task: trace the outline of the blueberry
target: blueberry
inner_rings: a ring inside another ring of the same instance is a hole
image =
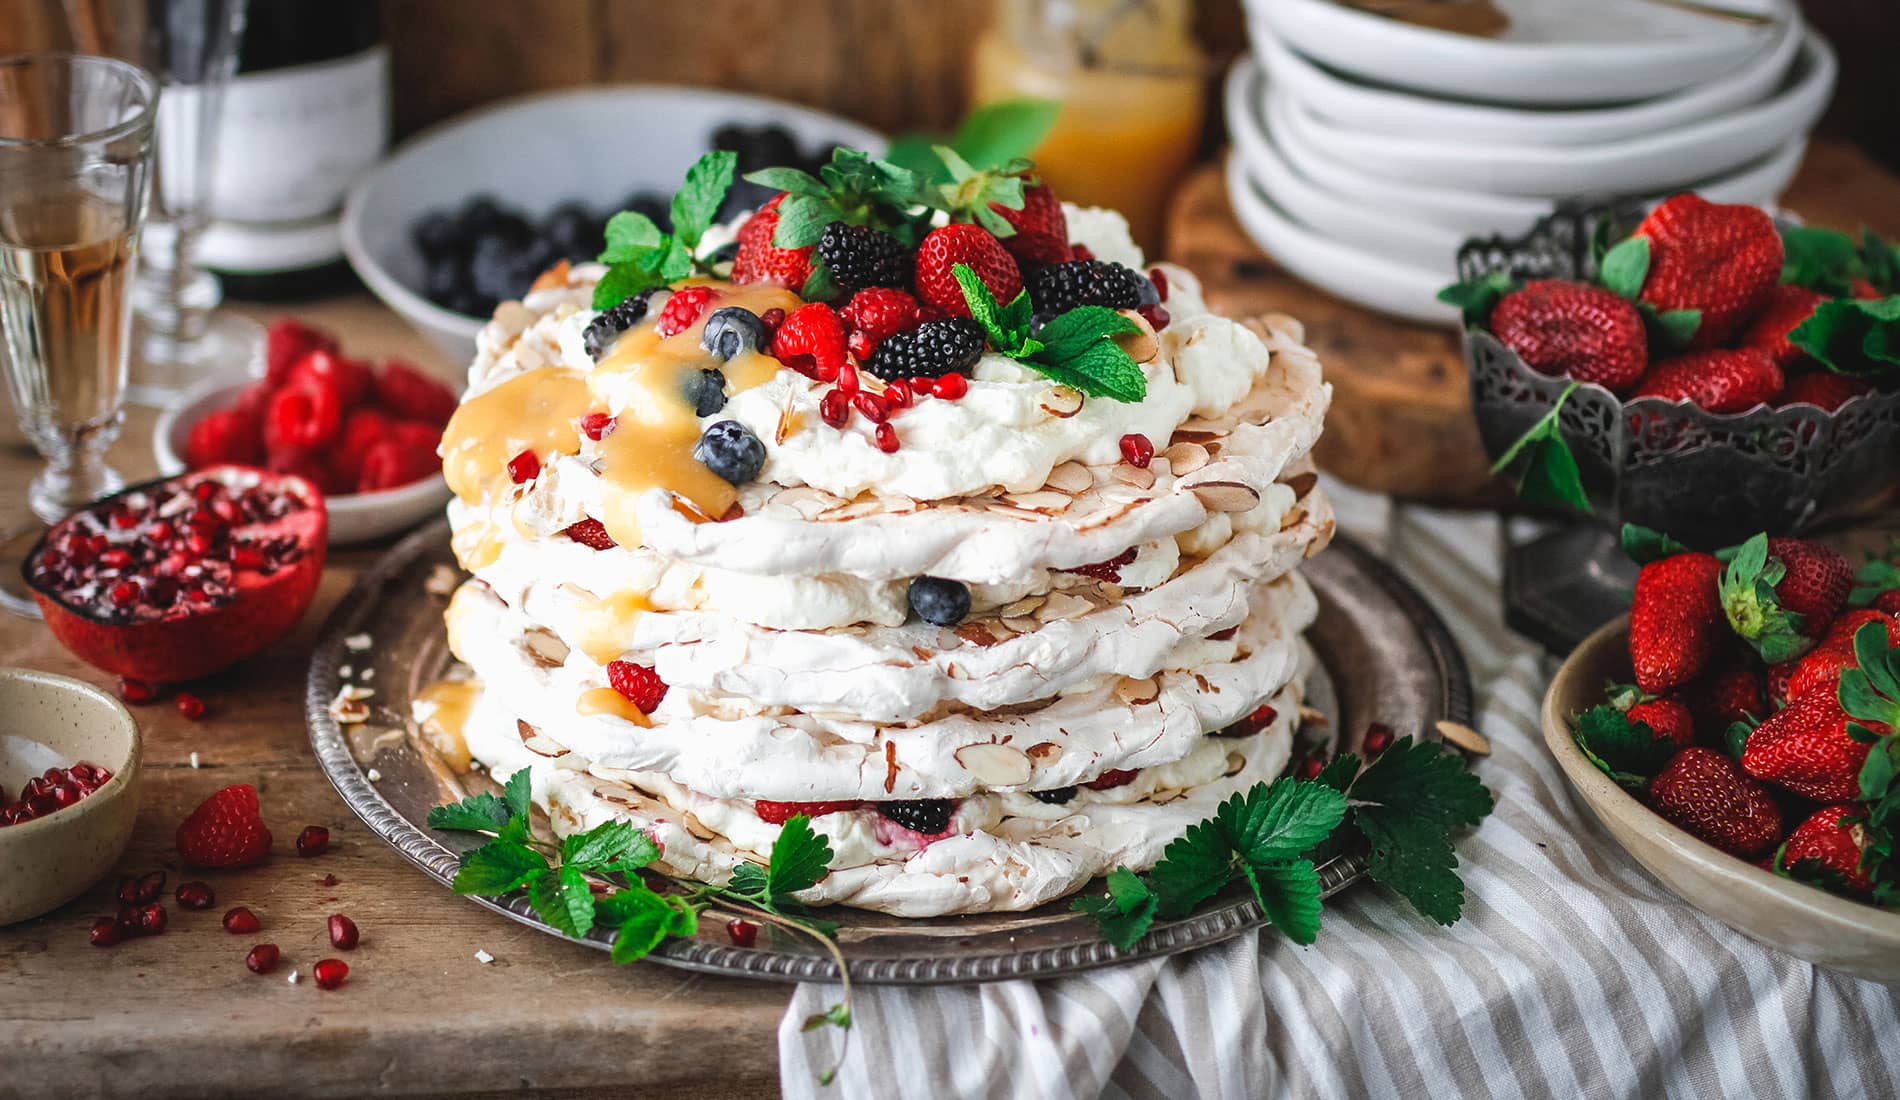
[[[464,233],[479,233],[487,228],[502,216],[502,209],[492,196],[480,194],[467,200],[456,216]]]
[[[731,361],[745,352],[762,350],[765,344],[765,328],[759,317],[743,307],[729,306],[715,310],[708,318],[703,328],[701,344],[706,351],[722,361]]]
[[[577,202],[569,202],[556,207],[542,223],[542,233],[561,257],[574,261],[591,259],[601,251],[604,244],[601,225],[586,206]]]
[[[911,609],[924,621],[941,626],[954,626],[966,618],[971,608],[971,595],[966,585],[953,580],[920,575],[909,583],[907,595]]]
[[[462,232],[458,220],[445,211],[435,210],[423,215],[414,225],[411,232],[412,239],[426,259],[433,260],[457,250],[462,238]]]
[[[1160,296],[1157,288],[1150,278],[1143,274],[1140,279],[1138,289],[1140,305],[1160,305]]]
[[[468,285],[467,265],[457,256],[439,256],[428,261],[425,269],[424,294],[433,301],[445,305],[458,294],[466,290]]]
[[[763,466],[766,455],[765,445],[744,424],[733,420],[723,420],[708,427],[694,448],[693,456],[716,474],[734,485],[744,484],[756,478]]]
[[[469,261],[469,282],[473,289],[481,296],[499,301],[512,297],[517,293],[516,278],[516,246],[500,234],[485,234],[476,240]]]
[[[726,400],[725,390],[726,380],[722,372],[716,369],[704,369],[695,371],[688,371],[682,381],[682,391],[687,402],[694,407],[697,416],[704,417],[716,414],[724,407]]]

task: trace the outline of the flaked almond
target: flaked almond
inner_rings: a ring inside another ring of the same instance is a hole
[[[1049,515],[1058,514],[1068,509],[1074,502],[1074,497],[1064,492],[1048,490],[1041,490],[1032,492],[1017,494],[1007,494],[1003,499],[1014,506]]]
[[[1078,494],[1086,491],[1093,485],[1093,478],[1088,468],[1079,462],[1068,461],[1054,468],[1047,479],[1047,485],[1051,489],[1070,494]]]
[[[1033,615],[1046,601],[1047,597],[1032,594],[996,610],[995,614],[999,617],[1006,619]]]
[[[549,668],[562,667],[569,654],[569,647],[558,636],[544,629],[537,628],[528,632],[523,639],[525,647],[537,665]]]
[[[1159,351],[1159,344],[1152,326],[1137,311],[1124,309],[1118,312],[1137,326],[1138,331],[1118,335],[1113,339],[1136,363],[1147,363],[1154,359]]]
[[[460,583],[460,575],[457,570],[445,564],[437,563],[424,583],[425,591],[433,595],[442,596],[451,595]]]
[[[694,837],[703,841],[709,841],[715,839],[718,834],[700,821],[694,813],[688,811],[682,814],[681,821],[682,826]]]
[[[1024,752],[1011,746],[996,744],[971,744],[955,750],[954,756],[962,767],[981,782],[989,786],[1015,786],[1027,783],[1031,776],[1031,762]]]
[[[1192,492],[1204,507],[1214,512],[1247,512],[1259,504],[1260,494],[1250,486],[1238,482],[1216,481],[1206,481],[1192,486]]]
[[[1488,756],[1491,751],[1490,743],[1484,735],[1466,725],[1448,720],[1440,720],[1435,723],[1435,727],[1445,741],[1473,755]]]
[[[1124,677],[1117,684],[1113,692],[1116,699],[1125,705],[1134,706],[1148,705],[1158,699],[1160,690],[1157,680],[1153,677],[1134,679]]]
[[[370,716],[370,707],[363,700],[371,693],[366,690],[345,684],[329,705],[329,712],[335,721],[343,725],[359,724],[367,721]]]
[[[964,641],[979,647],[986,647],[996,644],[999,640],[992,632],[988,624],[980,622],[966,622],[957,626],[954,630],[955,635]]]
[[[788,387],[784,403],[781,410],[774,433],[775,444],[781,445],[798,430],[800,419],[793,406],[793,389]]]
[[[1204,467],[1209,459],[1209,453],[1206,448],[1196,443],[1184,441],[1172,444],[1164,451],[1164,456],[1168,461],[1171,472],[1176,476],[1182,476]]]
[[[1045,741],[1033,745],[1026,750],[1027,756],[1037,763],[1044,765],[1052,765],[1061,759],[1065,750],[1059,743]]]
[[[1050,595],[1036,613],[1036,617],[1043,622],[1053,622],[1076,618],[1093,610],[1094,605],[1086,599],[1070,593],[1058,592]]]
[[[1154,486],[1157,476],[1156,471],[1150,467],[1136,467],[1124,462],[1116,465],[1111,471],[1111,475],[1116,481],[1144,490]]]
[[[1039,407],[1052,416],[1061,419],[1067,419],[1079,413],[1084,402],[1084,394],[1068,386],[1056,385],[1043,392],[1038,399]]]
[[[1024,616],[1015,616],[1002,619],[1003,625],[1018,634],[1026,634],[1035,632],[1041,625],[1037,619]]]

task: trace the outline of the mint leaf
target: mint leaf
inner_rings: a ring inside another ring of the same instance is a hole
[[[1854,239],[1844,232],[1824,227],[1802,225],[1783,228],[1781,234],[1784,251],[1784,263],[1779,282],[1809,288],[1832,297],[1851,294],[1853,279],[1863,274],[1865,269]]]
[[[1242,871],[1253,890],[1256,899],[1271,923],[1296,944],[1307,945],[1315,941],[1321,924],[1322,891],[1315,866],[1310,860],[1301,859],[1264,865],[1248,863],[1242,865]]]
[[[1467,280],[1449,285],[1440,290],[1436,296],[1438,300],[1460,309],[1466,326],[1484,327],[1497,301],[1504,295],[1517,288],[1519,282],[1507,272],[1496,271],[1475,280]]]
[[[646,215],[635,211],[621,211],[610,217],[605,228],[605,247],[598,258],[601,263],[615,264],[641,261],[662,245],[665,236],[656,224]]]
[[[1840,298],[1820,303],[1810,316],[1788,334],[1791,342],[1836,373],[1862,377],[1885,376],[1900,364],[1900,294],[1881,299],[1869,300]]]
[[[1080,912],[1094,920],[1102,937],[1121,950],[1131,950],[1151,926],[1157,909],[1157,898],[1142,879],[1126,867],[1118,867],[1107,876],[1108,896],[1084,896],[1076,898],[1071,907],[1073,911]]]
[[[628,298],[645,290],[665,285],[666,281],[658,273],[633,264],[611,266],[595,286],[591,307],[598,311],[609,309]]]
[[[688,171],[682,185],[674,194],[671,206],[673,235],[689,251],[696,249],[700,240],[715,218],[732,183],[738,155],[731,150],[714,150],[703,153]]]
[[[512,817],[527,817],[531,814],[532,774],[530,769],[524,767],[513,773],[504,784],[503,800]]]
[[[822,182],[805,171],[790,167],[777,166],[748,172],[743,178],[750,182],[788,193],[793,196],[806,196],[822,199],[829,197],[829,191]]]
[[[1225,886],[1234,871],[1233,854],[1214,821],[1205,821],[1190,827],[1164,849],[1162,858],[1149,873],[1149,884],[1158,898],[1158,915],[1170,919],[1187,915],[1192,909]]]
[[[825,877],[833,853],[827,840],[811,828],[809,818],[804,815],[794,815],[785,822],[773,846],[766,874],[766,892],[774,901],[814,886]]]
[[[1528,503],[1567,506],[1587,513],[1592,510],[1583,486],[1575,457],[1562,435],[1560,416],[1563,405],[1579,385],[1573,382],[1563,392],[1550,409],[1506,450],[1490,468],[1494,475],[1523,460],[1517,487],[1517,494]]]
[[[1057,360],[1046,348],[1034,353],[1033,358],[1022,361],[1043,375],[1092,397],[1101,397],[1129,403],[1139,402],[1146,397],[1146,379],[1139,365],[1118,345],[1107,339],[1087,346],[1081,353]]]
[[[426,821],[431,828],[448,831],[495,832],[508,822],[510,812],[506,804],[492,792],[483,792],[452,804],[432,807]]]
[[[1347,811],[1346,797],[1326,784],[1300,782],[1284,775],[1269,786],[1256,784],[1249,792],[1232,796],[1217,809],[1214,819],[1223,837],[1244,862],[1260,865],[1297,859],[1325,839],[1339,824]]]
[[[452,882],[452,890],[459,895],[499,896],[515,891],[549,869],[548,861],[538,853],[519,843],[497,840],[463,855],[460,868]]]
[[[1117,311],[1104,306],[1089,305],[1072,308],[1050,319],[1037,333],[1037,338],[1044,344],[1050,359],[1059,362],[1084,354],[1090,346],[1103,340],[1141,332],[1140,325]]]
[[[1650,263],[1650,243],[1647,237],[1633,236],[1615,245],[1603,256],[1599,269],[1599,281],[1603,286],[1619,296],[1634,301],[1639,297]]]
[[[977,169],[998,169],[1015,160],[1029,156],[1053,128],[1062,108],[1060,102],[1050,99],[1016,98],[995,101],[976,108],[967,115],[949,144],[966,161]]]
[[[1625,555],[1638,564],[1645,564],[1684,552],[1690,549],[1666,533],[1628,522],[1622,525],[1620,532],[1620,543]]]
[[[585,877],[577,868],[563,867],[557,871],[546,871],[536,875],[528,884],[529,902],[538,916],[553,928],[572,938],[583,938],[595,924],[593,895]]]
[[[967,264],[957,263],[952,266],[952,273],[962,292],[972,317],[983,329],[991,344],[1000,349],[1012,349],[1019,346],[1024,333],[1003,327],[1003,312],[987,285]]]

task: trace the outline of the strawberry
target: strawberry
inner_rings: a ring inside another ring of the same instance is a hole
[[[1722,604],[1730,627],[1770,663],[1784,662],[1808,650],[1828,629],[1844,606],[1854,580],[1853,568],[1842,554],[1820,543],[1788,538],[1770,539],[1760,533],[1743,543],[1726,569],[1721,585]]]
[[[1712,555],[1686,552],[1648,563],[1641,568],[1635,587],[1630,620],[1630,650],[1638,685],[1646,694],[1661,695],[1692,680],[1708,666],[1725,631],[1716,585],[1723,566]]]
[[[1797,826],[1789,836],[1780,857],[1781,866],[1800,877],[1811,868],[1797,866],[1809,860],[1817,861],[1824,872],[1839,876],[1839,882],[1848,892],[1864,896],[1872,893],[1873,883],[1861,865],[1867,837],[1863,826],[1865,810],[1857,805],[1838,804],[1822,808]]]
[[[1667,737],[1679,746],[1686,747],[1693,743],[1695,734],[1695,721],[1689,707],[1680,700],[1670,695],[1632,705],[1626,713],[1630,722],[1645,722],[1658,738]]]
[[[216,791],[199,805],[176,830],[175,844],[186,863],[201,867],[231,867],[252,865],[264,859],[270,850],[272,834],[262,821],[257,791],[251,784],[238,784]]]
[[[1808,318],[1825,297],[1816,291],[1796,285],[1778,285],[1772,288],[1760,310],[1742,331],[1736,342],[1738,346],[1758,348],[1767,354],[1785,370],[1806,354],[1788,339],[1792,330]]]
[[[266,333],[266,378],[269,388],[275,389],[285,383],[294,365],[311,351],[320,350],[335,353],[338,346],[334,338],[327,333],[305,325],[291,317],[281,317],[270,325]]]
[[[1532,369],[1549,376],[1568,376],[1578,381],[1599,384],[1622,396],[1636,386],[1648,364],[1647,344],[1642,317],[1630,302],[1601,287],[1552,279],[1534,281],[1504,296],[1493,309],[1489,324],[1497,338],[1518,353]]]
[[[613,689],[626,698],[637,708],[644,713],[650,714],[658,707],[668,691],[668,685],[660,679],[653,667],[622,660],[609,662],[607,669],[609,682]]]
[[[917,300],[906,291],[890,288],[876,287],[858,291],[838,312],[847,329],[849,350],[861,361],[868,360],[879,344],[892,335],[918,326],[924,321]]]
[[[457,407],[456,393],[418,368],[393,358],[375,376],[375,395],[377,403],[398,418],[423,421],[439,427],[445,425]]]
[[[1681,193],[1662,202],[1645,218],[1632,235],[1648,240],[1649,259],[1639,298],[1660,312],[1695,310],[1701,318],[1690,345],[1703,350],[1723,346],[1761,307],[1778,282],[1784,259],[1783,243],[1770,217],[1757,207],[1741,204],[1713,204],[1692,193]]]
[[[1781,812],[1769,792],[1747,774],[1729,756],[1708,748],[1691,747],[1680,750],[1647,786],[1647,803],[1661,816],[1708,843],[1746,860],[1768,852],[1780,838],[1782,826]]]
[[[356,479],[345,491],[372,492],[403,486],[433,475],[441,468],[433,447],[420,448],[393,437],[378,440],[363,454]]]
[[[1858,666],[1853,651],[1853,635],[1863,626],[1871,622],[1880,623],[1887,629],[1890,645],[1900,645],[1900,619],[1874,608],[1847,611],[1835,619],[1811,650],[1795,664],[1787,682],[1786,699],[1791,702],[1818,688],[1832,695],[1837,687],[1840,671]]]
[[[1747,737],[1741,764],[1750,775],[1779,785],[1802,796],[1825,802],[1852,800],[1860,795],[1859,775],[1870,745],[1851,737],[1847,730],[1849,718],[1833,691],[1812,690],[1793,698],[1786,707],[1765,721]],[[1877,723],[1864,723],[1868,728],[1884,734],[1887,728]]]
[[[218,464],[256,465],[263,461],[264,453],[258,421],[234,408],[213,411],[192,425],[187,440],[185,458],[188,468],[197,469]]]
[[[1750,720],[1765,713],[1762,679],[1756,663],[1743,651],[1739,650],[1713,663],[1709,671],[1681,689],[1680,697],[1694,717],[1697,728],[1709,737],[1717,738],[1735,722]]]
[[[1871,608],[1884,612],[1891,616],[1900,617],[1900,589],[1890,589],[1876,595],[1871,604]]]
[[[737,234],[738,246],[731,273],[732,281],[738,283],[771,282],[796,291],[802,288],[810,275],[813,246],[791,249],[775,247],[770,243],[779,223],[778,207],[787,194],[781,192],[766,203],[746,221]]]
[[[836,310],[824,303],[808,303],[793,311],[779,326],[773,336],[770,353],[788,367],[823,381],[836,380],[847,359],[847,342],[844,324]]]
[[[346,411],[352,409],[368,395],[373,385],[373,373],[367,363],[347,358],[333,350],[318,348],[307,353],[293,365],[283,385],[294,386],[309,380],[322,380],[332,386],[338,394],[340,407]]]
[[[1712,413],[1740,413],[1775,398],[1785,384],[1782,372],[1768,356],[1755,348],[1693,351],[1653,364],[1634,392],[1634,398],[1656,397],[1672,401],[1688,401]]]
[[[949,315],[970,317],[970,310],[953,272],[955,264],[967,264],[999,303],[1009,303],[1022,290],[1023,282],[1017,264],[996,237],[981,226],[968,223],[954,223],[933,230],[919,245],[915,261],[914,282],[918,297]]]
[[[564,533],[569,539],[596,550],[607,550],[616,547],[617,543],[606,530],[602,522],[589,516],[563,529]]]
[[[1066,219],[1061,203],[1047,184],[1035,184],[1024,187],[1022,209],[1014,210],[993,202],[990,207],[1016,230],[1015,234],[1001,239],[1003,247],[1023,266],[1064,262],[1071,258]]]
[[[780,825],[793,816],[802,814],[810,819],[833,813],[857,810],[863,803],[859,800],[799,802],[756,800],[755,809],[759,817],[768,824]]]
[[[1851,398],[1875,391],[1873,384],[1864,379],[1842,375],[1826,370],[1811,370],[1788,378],[1785,387],[1774,403],[1778,408],[1798,404],[1812,404],[1828,412],[1836,411]]]
[[[718,294],[712,286],[695,285],[680,288],[668,296],[655,324],[656,334],[663,338],[672,336],[689,328],[697,321]]]

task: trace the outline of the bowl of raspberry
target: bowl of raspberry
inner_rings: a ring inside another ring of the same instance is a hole
[[[457,403],[456,392],[421,369],[393,358],[379,365],[346,355],[335,336],[287,317],[276,320],[267,331],[266,376],[246,383],[211,382],[160,415],[154,434],[154,453],[161,471],[167,475],[224,464],[255,466],[302,476],[323,490],[329,517],[329,542],[337,546],[388,538],[440,513],[450,495],[436,455],[441,433]]]
[[[0,668],[0,711],[9,717],[0,734],[0,885],[0,926],[37,917],[76,897],[111,870],[125,850],[137,813],[142,776],[140,735],[130,712],[107,692],[76,679],[24,668]]]

